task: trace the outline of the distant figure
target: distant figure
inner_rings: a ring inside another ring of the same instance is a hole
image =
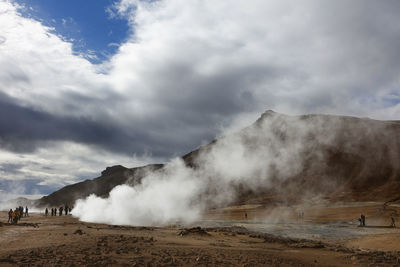
[[[28,211],[28,207],[26,205],[25,212],[25,217],[29,217]]]
[[[365,226],[366,225],[365,222],[366,217],[362,214],[361,214],[360,218],[361,216],[361,226]]]
[[[45,215],[47,218],[48,214],[48,208],[46,208],[45,211]]]
[[[8,213],[8,222],[11,222],[12,224],[12,216],[13,212],[11,208]]]
[[[60,207],[59,210],[59,216],[62,216],[63,211],[63,207]]]
[[[64,209],[65,211],[65,215],[68,215],[68,206],[66,204]]]
[[[247,214],[248,213],[245,213],[245,217],[246,221],[248,217]]]
[[[393,216],[391,216],[391,227],[396,227],[395,224],[395,220]]]
[[[23,206],[18,207],[21,209],[19,210],[20,216],[20,220],[22,218],[24,214],[24,210]]]

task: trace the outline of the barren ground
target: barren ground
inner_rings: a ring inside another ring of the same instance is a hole
[[[37,213],[22,219],[18,225],[8,225],[6,212],[0,212],[0,266],[104,266],[108,265],[145,266],[345,266],[349,265],[360,266],[398,266],[400,262],[400,230],[396,228],[389,228],[391,214],[397,215],[398,207],[392,206],[383,209],[381,203],[347,203],[326,206],[303,208],[304,218],[298,218],[299,209],[291,208],[272,209],[258,205],[239,206],[213,210],[206,214],[204,220],[185,228],[177,226],[161,227],[140,227],[118,226],[81,222],[70,216],[52,217]],[[367,227],[358,227],[357,219],[362,212],[367,218]],[[243,217],[246,212],[249,218]],[[199,226],[203,228],[191,228]]]

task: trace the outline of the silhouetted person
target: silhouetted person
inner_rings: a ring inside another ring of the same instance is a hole
[[[391,227],[396,227],[395,224],[395,220],[393,216],[391,218]]]
[[[66,205],[64,209],[65,213],[65,215],[68,215],[68,206]]]
[[[59,210],[59,216],[62,216],[63,211],[63,207],[60,207]]]
[[[28,208],[26,205],[25,212],[25,217],[29,217]]]
[[[245,214],[245,218],[247,221],[247,217],[248,217],[246,212]]]
[[[11,208],[8,213],[8,222],[11,222],[12,224],[12,215],[13,211]]]
[[[48,208],[46,208],[45,211],[45,215],[47,218],[48,214]]]
[[[366,217],[362,214],[361,215],[361,222],[362,226],[365,226],[366,225],[365,222]]]
[[[23,216],[24,212],[24,208],[21,206],[19,206],[19,218],[20,220]]]

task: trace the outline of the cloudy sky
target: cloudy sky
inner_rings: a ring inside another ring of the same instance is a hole
[[[163,162],[173,157],[182,155],[222,134],[238,129],[251,123],[264,111],[269,109],[288,114],[321,113],[352,115],[380,119],[400,119],[400,1],[338,0],[334,1],[256,0],[189,0],[148,1],[132,0],[68,0],[63,1],[43,0],[0,0],[0,197],[7,197],[7,193],[18,194],[46,194],[67,184],[98,176],[101,170],[108,166],[119,164],[131,167],[153,162]]]

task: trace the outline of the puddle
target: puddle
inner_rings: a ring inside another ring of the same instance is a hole
[[[252,222],[228,221],[219,221],[209,220],[200,222],[199,225],[203,227],[219,227],[242,226],[252,231],[271,234],[285,237],[298,238],[302,238],[314,240],[342,240],[344,241],[365,235],[371,235],[389,233],[394,230],[390,228],[366,228],[358,227],[358,223],[354,222],[342,222],[318,223],[274,223]]]

